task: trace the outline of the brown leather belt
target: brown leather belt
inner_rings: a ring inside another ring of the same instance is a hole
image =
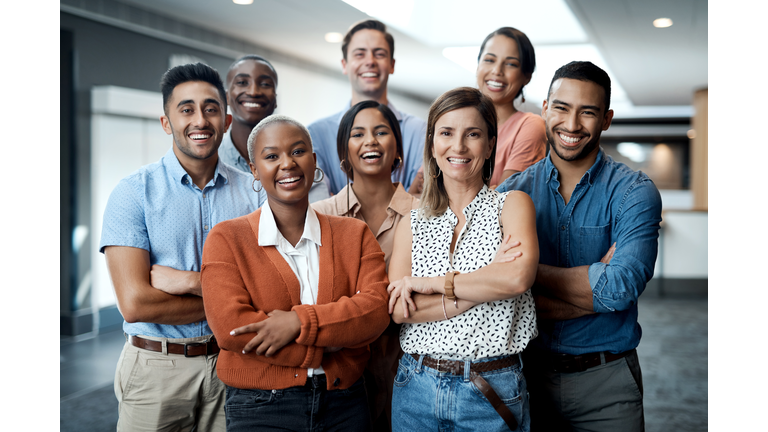
[[[209,342],[167,343],[167,353],[183,355],[186,357],[191,357],[203,355],[209,355],[219,353],[220,350],[214,337],[213,336]],[[128,335],[128,342],[133,346],[155,352],[162,352],[162,342],[146,339],[136,336]]]
[[[519,362],[519,358],[516,354],[501,359],[485,362],[470,363],[470,379],[486,398],[512,431],[517,430],[518,424],[514,416],[501,399],[486,380],[477,373],[488,372],[517,365]],[[421,364],[441,372],[448,372],[454,375],[464,375],[464,361],[440,360],[425,356]],[[418,354],[410,354],[417,362],[420,357]]]
[[[588,353],[579,355],[559,354],[546,354],[542,356],[553,371],[560,373],[573,373],[586,371],[588,369],[603,364],[601,360],[601,351],[594,353]],[[621,353],[615,354],[608,352],[602,352],[606,364],[624,358],[637,350],[633,349]]]

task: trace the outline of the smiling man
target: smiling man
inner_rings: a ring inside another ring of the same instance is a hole
[[[339,112],[315,122],[308,127],[317,157],[318,164],[326,174],[326,180],[332,194],[338,193],[347,183],[347,177],[341,169],[337,151],[337,136],[341,119],[351,106],[366,100],[374,100],[386,105],[393,111],[399,123],[403,140],[403,161],[400,168],[392,172],[392,182],[399,182],[408,190],[422,163],[426,124],[423,120],[397,110],[389,101],[387,95],[387,86],[389,75],[394,73],[394,40],[384,24],[375,20],[366,20],[355,24],[347,31],[342,43],[342,71],[349,78],[352,94],[351,101]]]
[[[638,321],[638,298],[653,275],[658,246],[658,234],[661,217],[661,200],[657,188],[647,176],[615,161],[600,148],[600,136],[611,124],[613,112],[610,108],[610,78],[603,70],[589,62],[571,62],[556,71],[542,109],[550,151],[549,156],[520,173],[514,174],[496,189],[501,192],[521,190],[529,194],[535,204],[540,260],[533,292],[537,309],[539,335],[524,352],[525,374],[530,394],[531,430],[643,431],[644,427],[642,375],[635,350],[642,334]]]
[[[172,146],[160,161],[143,167],[120,181],[111,194],[105,211],[100,249],[105,255],[109,273],[114,286],[119,309],[125,320],[123,326],[127,340],[118,362],[115,378],[115,391],[119,404],[118,430],[154,431],[159,430],[224,430],[224,386],[215,375],[219,349],[205,318],[199,274],[204,243],[211,229],[219,222],[247,214],[255,210],[267,199],[251,176],[219,162],[218,149],[230,124],[224,88],[218,73],[207,65],[197,63],[175,67],[165,73],[161,82],[165,115],[160,118],[163,129],[173,138]]]
[[[278,78],[277,73],[272,64],[261,56],[250,54],[239,58],[231,64],[226,77],[227,100],[233,118],[230,132],[224,135],[219,152],[219,156],[222,161],[246,173],[251,173],[247,149],[247,139],[252,129],[265,118],[273,114],[277,106],[277,88]],[[309,195],[310,203],[328,198],[330,194],[326,183],[314,183]]]

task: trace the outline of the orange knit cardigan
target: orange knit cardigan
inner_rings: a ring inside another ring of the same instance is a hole
[[[307,369],[322,366],[325,372],[329,390],[348,388],[360,378],[370,355],[368,345],[382,333],[391,320],[387,312],[387,278],[383,252],[366,224],[356,219],[317,214],[320,224],[322,245],[319,249],[319,277],[317,305],[301,305],[299,281],[275,246],[262,247],[258,245],[260,209],[251,214],[219,223],[209,233],[203,251],[201,277],[204,304],[207,320],[222,350],[217,362],[217,374],[220,380],[231,387],[254,389],[280,389],[304,385],[307,379]],[[273,310],[295,311],[302,322],[299,337],[268,358],[254,353],[242,354],[242,349],[256,334],[230,335],[230,330],[267,319],[267,314]],[[324,347],[345,347],[337,352],[323,354]]]

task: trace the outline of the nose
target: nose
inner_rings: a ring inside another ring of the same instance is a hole
[[[261,89],[256,80],[253,80],[248,87],[247,86],[246,93],[250,96],[255,96],[261,93]]]
[[[204,114],[204,110],[201,106],[200,109],[197,109],[194,114],[192,120],[192,124],[197,127],[200,128],[205,126],[208,124],[208,120]]]
[[[492,69],[492,73],[495,75],[502,75],[502,70],[503,62],[499,61],[496,61],[493,66]]]
[[[575,109],[571,111],[565,120],[564,125],[569,132],[577,132],[581,127],[579,120],[578,114]]]
[[[282,157],[280,161],[280,169],[283,170],[288,170],[292,168],[296,165],[297,165],[292,154],[289,153]]]
[[[366,133],[364,141],[364,145],[372,145],[377,143],[377,138],[375,133]]]

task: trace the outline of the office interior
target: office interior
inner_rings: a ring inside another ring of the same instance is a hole
[[[398,109],[425,119],[431,102],[444,91],[460,86],[476,86],[477,49],[486,35],[500,26],[513,26],[527,33],[536,49],[537,67],[519,110],[539,113],[554,69],[572,60],[589,60],[606,69],[613,80],[614,121],[600,142],[611,157],[649,175],[662,193],[663,218],[655,273],[638,303],[644,334],[638,349],[646,385],[646,419],[648,430],[707,430],[708,168],[707,130],[708,88],[707,58],[708,6],[707,1],[551,0],[538,2],[479,0],[471,2],[423,0],[376,2],[349,0],[257,0],[242,6],[230,0],[64,0],[60,1],[61,168],[60,248],[61,430],[113,430],[117,415],[112,384],[116,362],[123,344],[122,322],[103,256],[98,250],[103,212],[110,193],[119,180],[143,165],[160,160],[172,143],[159,124],[162,108],[159,79],[169,67],[201,60],[224,74],[235,57],[254,53],[270,60],[278,73],[278,113],[289,115],[306,124],[341,110],[350,100],[349,81],[341,72],[341,44],[336,33],[343,34],[353,22],[372,17],[385,22],[394,36],[396,68],[389,81],[389,99]],[[670,18],[672,26],[653,27],[657,18]]]

